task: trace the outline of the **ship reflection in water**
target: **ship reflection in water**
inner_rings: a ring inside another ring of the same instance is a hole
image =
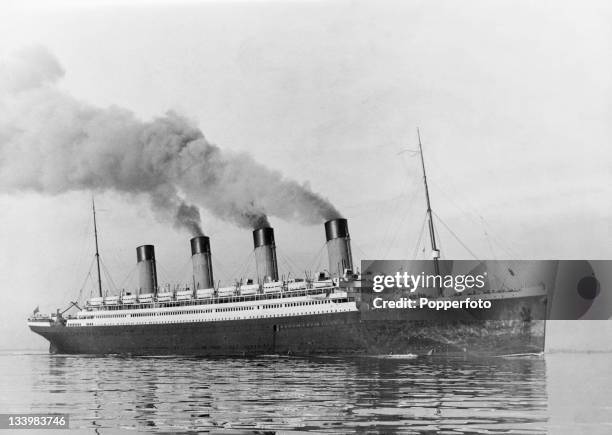
[[[608,369],[612,360],[611,354],[555,354],[529,359],[490,359],[472,360],[423,358],[411,359],[393,358],[317,359],[270,357],[251,359],[142,358],[60,356],[40,353],[0,352],[0,412],[53,412],[70,414],[70,427],[111,434],[117,429],[153,430],[179,432],[214,432],[224,429],[246,431],[264,429],[345,433],[350,432],[409,433],[448,431],[453,432],[516,433],[605,433],[612,428],[612,375]]]

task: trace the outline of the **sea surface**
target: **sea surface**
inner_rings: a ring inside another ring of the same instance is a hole
[[[121,430],[184,433],[255,433],[264,429],[279,433],[308,431],[319,433],[484,433],[489,434],[528,433],[612,433],[612,353],[561,353],[515,359],[449,359],[396,357],[392,358],[290,358],[275,356],[244,359],[207,359],[172,357],[116,357],[60,356],[40,352],[0,351],[0,413],[66,413],[70,415],[70,427],[84,433],[116,433]]]

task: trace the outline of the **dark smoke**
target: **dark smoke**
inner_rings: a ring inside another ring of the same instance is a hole
[[[245,212],[238,212],[242,214],[241,219],[250,222],[251,228],[256,229],[270,227],[270,224],[266,215],[262,212],[252,212],[249,211]]]
[[[9,192],[28,190],[54,194],[75,190],[111,190],[123,193],[147,195],[157,216],[191,232],[193,236],[202,235],[199,207],[204,207],[216,216],[244,227],[257,228],[269,225],[267,216],[271,215],[308,224],[314,224],[341,216],[337,210],[325,199],[313,192],[308,186],[286,178],[279,172],[268,169],[246,154],[227,152],[208,142],[201,131],[186,119],[172,112],[147,122],[137,119],[133,113],[118,107],[98,108],[77,100],[56,86],[65,72],[55,57],[42,47],[35,47],[20,52],[0,66],[0,189]]]

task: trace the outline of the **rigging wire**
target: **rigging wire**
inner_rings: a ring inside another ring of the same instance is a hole
[[[325,268],[323,264],[323,255],[321,255],[318,259],[318,261],[314,269],[312,269],[313,272],[318,273],[319,273],[325,270]],[[328,271],[328,273],[332,273],[330,272]]]
[[[126,276],[121,283],[120,287],[122,288],[122,289],[126,287],[126,284],[128,280],[132,278],[133,275],[137,268],[137,265],[134,265],[130,270]]]
[[[231,278],[228,272],[228,267],[216,256],[212,254],[211,255],[211,259],[213,262],[213,269],[215,272],[215,274],[220,270],[222,278],[221,281],[226,281]],[[213,285],[214,287],[214,282]]]
[[[88,239],[90,223],[90,219],[86,219],[80,228],[80,230],[75,232],[77,236],[78,245],[80,248],[77,253],[80,255],[75,256],[74,260],[70,262],[71,266],[67,265],[69,273],[72,275],[71,284],[65,287],[64,291],[61,296],[62,300],[71,298],[75,296],[74,291],[75,288],[80,288],[79,292],[78,297],[82,297],[82,291],[84,284],[80,287],[78,286],[81,282],[81,275],[80,271],[83,270],[83,264],[86,258],[89,258],[88,251],[88,247],[86,241]],[[87,280],[87,272],[85,275]],[[79,273],[74,273],[76,271]]]
[[[408,214],[410,205],[414,202],[419,193],[419,189],[413,189],[412,193],[410,196],[402,194],[395,197],[392,200],[398,199],[396,206],[393,211],[394,215],[394,219],[387,228],[382,239],[380,258],[386,258],[390,250],[398,235],[398,227],[401,227],[405,221]],[[405,191],[408,191],[410,186],[409,182],[415,183],[415,171],[411,171],[406,158],[401,160],[405,169],[404,174],[408,174],[413,175],[412,179],[408,176],[402,177],[405,183]],[[419,154],[419,151],[406,149],[397,154],[403,154],[408,153],[411,158]],[[404,213],[397,213],[400,206],[406,204],[408,208]],[[391,233],[395,228],[394,238],[387,243],[388,237],[391,237]],[[385,245],[387,249],[386,253],[383,257],[382,252],[385,248]],[[404,201],[398,200],[404,196],[408,198]]]
[[[484,233],[486,241],[492,256],[494,260],[497,260],[490,238],[486,229],[483,224]]]
[[[380,252],[380,258],[382,258],[384,248],[388,245],[387,241],[390,239],[395,228],[396,233],[401,221],[404,216],[404,213],[400,213],[399,209],[403,203],[401,200],[402,194],[390,199],[393,204],[393,208],[394,209],[390,210],[392,218],[390,224],[386,227],[381,239]]]
[[[444,249],[442,245],[442,238],[440,237],[437,238],[438,250],[441,260],[444,253]],[[434,220],[433,224],[435,231],[439,236],[440,232],[437,225],[436,226],[436,222]]]
[[[240,273],[234,275],[234,277],[243,277],[247,275],[251,265],[254,259],[255,253],[254,255],[255,250],[252,250],[243,262],[242,265],[236,270]],[[257,275],[256,272],[255,275]]]
[[[163,272],[159,275],[161,275],[161,281],[158,276],[158,287],[160,288],[164,287],[159,283],[161,282],[169,285],[172,287],[181,287],[181,282],[181,278],[177,278],[176,274],[170,272],[162,265],[157,261],[155,262],[157,270]],[[182,275],[183,272],[186,268],[188,262],[192,260],[187,259],[179,269],[179,273]],[[191,286],[191,281],[188,281],[188,286]]]
[[[280,255],[284,257],[284,259],[287,263],[291,271],[299,270],[299,269],[293,261],[281,248],[278,244],[275,245],[277,256]]]
[[[390,251],[393,246],[398,238],[399,231],[396,231],[390,243],[388,244],[386,252],[384,256],[383,255],[383,259],[387,259]],[[406,214],[404,214],[400,223],[400,227],[402,227],[407,219],[409,215],[407,212]]]
[[[413,260],[416,260],[417,257],[420,249],[421,243],[423,237],[426,224],[427,220],[427,211],[426,213],[425,211],[423,220],[419,234],[412,257]]]
[[[518,258],[518,257],[512,248],[511,250],[510,244],[500,236],[493,233],[489,234],[486,230],[487,226],[490,230],[494,230],[490,225],[474,206],[469,206],[469,210],[467,210],[456,201],[454,200],[453,196],[447,193],[437,182],[433,181],[432,183],[439,193],[441,193],[447,200],[451,204],[465,216],[476,225],[482,228],[486,237],[491,239],[507,254],[512,258]],[[462,203],[467,206],[467,199]]]
[[[489,234],[489,237],[503,250],[508,254],[510,258],[520,258],[516,251],[512,248],[508,242],[499,235],[495,234]],[[493,229],[483,216],[479,216],[484,225],[493,231]]]
[[[158,286],[161,287],[159,284],[160,281],[159,278],[161,274],[161,281],[165,282],[166,283],[174,283],[174,281],[170,279],[172,274],[158,261],[156,259],[155,264],[156,269],[159,273],[158,278]]]
[[[431,232],[432,242],[435,245],[434,235],[436,230],[435,223],[429,214],[431,210],[430,208],[425,215],[413,254],[413,259],[416,259],[424,233],[425,226],[430,218],[431,219],[430,228]],[[421,162],[423,172],[422,175],[425,185],[427,204],[429,208],[429,199],[427,191],[427,182],[425,176],[425,169],[422,157],[421,141],[419,133],[417,128],[417,133],[419,137],[419,149],[411,150],[413,149],[404,149],[397,154],[407,154],[411,157],[421,156]],[[414,201],[420,190],[414,190],[413,194],[410,199],[410,203]],[[424,243],[423,244],[423,252],[424,256],[426,248]],[[387,253],[391,248],[391,243],[388,248]],[[438,248],[432,245],[432,249],[436,249]],[[391,242],[394,243],[395,239]],[[408,168],[406,172],[409,172]]]
[[[89,279],[91,276],[91,270],[93,266],[95,258],[96,257],[92,257],[92,260],[91,260],[88,272],[79,290],[79,294],[78,298],[79,300],[82,296],[83,291],[85,288]]]
[[[463,247],[471,255],[477,260],[479,260],[478,256],[471,250],[467,246],[450,228],[434,211],[433,213],[435,216],[439,221],[446,229]]]
[[[89,218],[80,229],[82,230],[77,233],[79,236],[79,243],[81,247],[79,254],[75,260],[74,259],[73,265],[70,271],[78,271],[82,270],[83,262],[88,256],[88,248],[85,242],[88,238],[89,234],[90,220],[89,222]],[[74,284],[67,289],[63,296],[64,298],[70,290],[71,292],[70,288],[77,287],[80,281],[78,277],[80,274],[74,274],[73,282]]]
[[[173,282],[177,283],[183,280],[183,282],[187,276],[188,287],[193,285],[193,280],[192,269],[190,272],[189,264],[193,262],[190,256],[182,264],[179,268],[176,276],[174,277],[177,278]]]
[[[91,272],[89,272],[86,279],[86,284],[89,280],[90,277],[93,283],[93,278],[91,274]],[[89,292],[89,299],[93,298],[92,297],[92,289],[90,289]]]
[[[276,247],[277,259],[280,255],[281,260],[283,260],[287,266],[289,272],[296,276],[300,275],[299,274],[299,269],[289,256],[285,254],[282,250],[279,249],[278,245],[276,245]]]
[[[285,263],[287,268],[288,274],[292,274],[296,276],[298,276],[298,275],[295,268],[291,265],[284,254],[277,249],[276,251],[277,253],[277,259],[279,258]]]
[[[362,257],[362,259],[368,259],[368,256],[364,250],[357,244],[352,240],[351,241],[351,246],[361,253]]]
[[[105,275],[107,282],[111,288],[112,289],[116,292],[117,291],[117,287],[113,279],[112,278],[108,269],[102,258],[100,258],[100,262],[102,266],[103,271]]]
[[[287,254],[283,252],[282,255],[288,260],[291,265],[295,274],[296,273],[300,270],[300,268],[294,260]]]
[[[325,248],[327,244],[327,242],[326,242],[321,245],[321,247],[310,262],[307,263],[308,270],[319,270],[322,260],[322,253]]]

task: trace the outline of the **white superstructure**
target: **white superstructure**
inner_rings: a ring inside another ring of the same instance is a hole
[[[177,295],[176,301],[169,303],[154,303],[131,308],[130,305],[120,307],[114,306],[102,307],[90,305],[73,316],[67,318],[66,327],[133,325],[195,322],[209,322],[295,316],[315,315],[358,310],[354,300],[349,299],[347,292],[334,287],[330,287],[323,291],[319,290],[287,292],[276,297],[264,294],[248,296],[234,296],[231,301],[224,301],[219,298],[210,298],[202,300],[191,300],[187,303]]]

